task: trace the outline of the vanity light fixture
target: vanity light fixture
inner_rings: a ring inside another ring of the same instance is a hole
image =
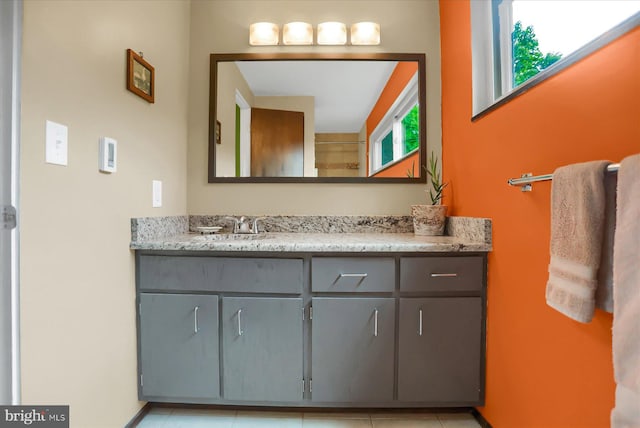
[[[347,40],[347,35],[346,24],[339,22],[324,22],[317,25],[317,45],[345,45]]]
[[[351,45],[380,45],[380,27],[378,23],[370,22],[360,22],[351,25]]]
[[[283,30],[283,45],[313,45],[313,28],[311,24],[303,22],[291,22],[284,25]]]
[[[250,25],[250,38],[249,43],[253,46],[261,46],[278,45],[279,35],[279,28],[277,24],[266,22],[258,22]]]
[[[290,22],[283,26],[282,44],[287,45],[314,45],[313,27],[310,23],[302,22]],[[279,44],[279,25],[268,22],[258,22],[250,25],[250,33],[249,42],[251,46],[273,46]],[[350,45],[380,45],[380,24],[373,22],[359,22],[351,25],[350,32]],[[317,31],[317,45],[345,45],[347,41],[347,29],[344,23],[331,21],[318,24]]]

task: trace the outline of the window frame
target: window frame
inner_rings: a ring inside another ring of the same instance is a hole
[[[417,105],[420,109],[420,104],[418,86],[418,72],[416,72],[388,110],[375,128],[371,133],[369,139],[369,169],[368,176],[373,176],[394,164],[411,155],[420,149],[420,147],[402,155],[404,141],[398,137],[402,134],[402,119]],[[382,140],[387,136],[389,132],[393,132],[393,160],[382,165]]]
[[[512,20],[512,0],[471,1],[472,75],[472,122],[477,120],[503,105],[615,40],[640,26],[640,12],[636,13],[601,35],[564,57],[515,88],[510,88],[509,83],[512,79],[512,70],[511,33],[513,25]],[[500,30],[494,31],[493,20],[497,16]],[[496,36],[500,36],[501,43],[494,42]],[[507,61],[500,60],[505,57]]]

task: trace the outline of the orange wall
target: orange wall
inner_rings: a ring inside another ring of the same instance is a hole
[[[375,105],[369,115],[366,121],[366,127],[367,133],[366,142],[367,164],[367,172],[369,172],[369,144],[371,134],[404,89],[418,69],[418,62],[399,62],[392,73],[385,87],[381,93]]]
[[[419,177],[421,172],[420,167],[419,151],[408,157],[403,159],[397,163],[373,175],[376,177],[394,177],[407,178],[407,172],[412,170],[415,175],[415,177]]]
[[[440,0],[441,29],[444,180],[450,181],[447,196],[453,215],[487,217],[493,220],[493,251],[489,256],[488,287],[487,383],[486,407],[478,409],[495,428],[600,428],[609,426],[609,415],[614,403],[614,388],[611,357],[611,315],[598,310],[591,324],[580,324],[561,315],[545,304],[545,288],[549,258],[550,182],[537,183],[530,194],[505,184],[507,179],[528,172],[542,174],[551,172],[560,165],[598,159],[619,160],[640,150],[640,29],[636,29],[486,116],[472,123],[470,9],[468,1]]]

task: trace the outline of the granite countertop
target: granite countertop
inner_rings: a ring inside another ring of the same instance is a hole
[[[429,237],[423,236],[417,236],[412,233],[261,233],[257,235],[202,235],[195,233],[190,233],[148,241],[131,243],[131,249],[143,250],[229,251],[282,252],[445,252],[468,251],[490,251],[490,245],[476,242],[467,242],[459,238],[450,236]]]
[[[212,225],[211,217],[201,216],[192,216],[188,218],[169,217],[167,223],[160,219],[132,219],[132,241],[129,248],[136,250],[185,251],[272,252],[484,252],[491,251],[491,220],[462,217],[448,217],[447,231],[449,236],[417,236],[403,228],[388,227],[389,221],[364,221],[358,217],[358,232],[352,232],[351,226],[343,226],[343,230],[334,230],[328,232],[322,228],[315,229],[307,227],[298,232],[268,230],[255,235],[237,235],[226,233],[207,235],[189,231],[200,225]],[[395,218],[390,223],[405,224]],[[349,223],[353,219],[349,219],[341,223]],[[149,225],[146,220],[152,221]]]

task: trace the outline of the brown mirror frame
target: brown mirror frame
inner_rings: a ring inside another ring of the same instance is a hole
[[[426,60],[425,54],[400,53],[260,53],[232,54],[210,54],[210,79],[208,176],[208,183],[396,183],[401,184],[426,182],[426,176],[416,178],[370,177],[216,177],[215,165],[216,151],[217,92],[218,62],[244,61],[282,61],[307,60],[392,61],[414,61],[418,63],[418,99],[420,107],[419,125],[420,129],[420,166],[419,171],[423,171],[426,166],[427,153],[426,136]]]

